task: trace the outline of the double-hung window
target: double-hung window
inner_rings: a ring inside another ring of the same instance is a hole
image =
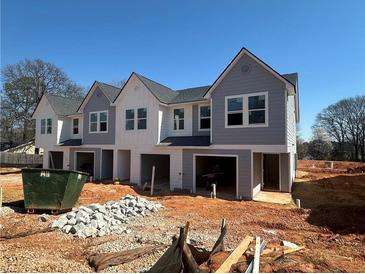
[[[73,120],[73,134],[76,135],[79,133],[79,120],[80,119],[76,118],[74,119]]]
[[[52,134],[52,119],[50,118],[46,119],[41,119],[41,134]]]
[[[41,134],[45,134],[46,130],[46,119],[41,119]]]
[[[89,115],[89,132],[94,133],[98,133],[102,132],[106,133],[108,130],[108,112],[106,111],[100,111],[98,112],[91,112]]]
[[[52,134],[52,120],[53,119],[49,118],[47,120],[47,134]]]
[[[200,106],[199,111],[199,130],[209,130],[211,125],[211,113],[210,106]]]
[[[248,99],[248,121],[249,125],[258,124],[265,124],[266,122],[266,96],[264,95],[259,95],[255,96],[249,96]]]
[[[126,112],[126,120],[125,129],[128,130],[134,130],[134,109],[127,109]]]
[[[225,126],[228,128],[243,127],[264,127],[268,126],[268,92],[259,92],[255,93],[245,94],[234,96],[228,96],[225,98],[226,102],[225,108],[226,112],[225,113],[226,117],[225,118],[226,122]]]
[[[243,125],[243,96],[238,96],[236,97],[226,97],[226,126],[230,127],[241,126]]]
[[[145,108],[139,108],[137,111],[137,129],[146,129],[147,127],[147,109]]]
[[[175,109],[173,110],[174,118],[174,130],[184,130],[184,108],[180,108],[182,109]]]

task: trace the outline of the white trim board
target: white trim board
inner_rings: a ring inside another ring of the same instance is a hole
[[[210,157],[232,157],[236,158],[236,198],[239,199],[239,194],[238,196],[239,190],[238,192],[239,184],[239,156],[235,154],[231,155],[232,154],[200,154],[202,153],[195,154],[194,152],[193,157],[193,193],[196,193],[196,158],[197,156]]]

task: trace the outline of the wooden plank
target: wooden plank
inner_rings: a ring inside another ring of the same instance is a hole
[[[252,273],[259,273],[260,257],[261,250],[260,249],[260,237],[258,236],[257,235],[256,240],[255,250],[254,259],[253,269]]]
[[[232,265],[236,263],[242,255],[247,249],[250,243],[252,242],[253,238],[249,236],[246,236],[244,239],[229,256],[218,269],[216,272],[221,273],[227,273],[229,272]]]
[[[254,260],[251,260],[245,272],[246,273],[252,273]],[[263,240],[261,243],[260,248],[260,254],[262,255],[265,248],[267,244],[267,241]]]
[[[150,195],[152,196],[153,194],[154,185],[155,175],[155,166],[153,166],[152,171],[151,187]]]

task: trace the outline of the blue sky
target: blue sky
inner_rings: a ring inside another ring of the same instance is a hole
[[[324,1],[320,0],[292,1],[198,1],[106,1],[80,0],[48,1],[40,0],[34,1],[1,0],[1,65],[13,63],[25,58],[39,58],[53,63],[60,67],[77,83],[86,87],[90,86],[94,80],[109,82],[127,78],[133,70],[175,89],[209,84],[213,82],[242,46],[246,47],[280,73],[298,72],[300,79],[301,132],[304,137],[310,137],[310,128],[318,111],[344,97],[365,94],[365,1]]]

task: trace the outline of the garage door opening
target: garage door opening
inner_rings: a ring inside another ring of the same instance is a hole
[[[76,152],[76,159],[75,170],[78,171],[89,173],[91,176],[95,177],[94,170],[95,167],[94,162],[94,153],[92,152]]]
[[[130,150],[118,150],[117,155],[117,177],[120,178],[118,179],[123,181],[127,180],[130,180],[130,163],[131,155]]]
[[[63,169],[63,152],[50,151],[49,154],[49,168],[52,169]]]
[[[232,196],[236,196],[237,192],[237,158],[234,156],[229,157],[227,156],[195,156],[195,177],[196,187],[197,191],[209,191],[209,194],[212,190],[211,184],[216,184],[217,195]]]
[[[104,180],[112,180],[113,178],[113,150],[102,150],[101,170],[101,179]]]
[[[152,176],[152,167],[155,166],[155,189],[157,190],[162,189],[167,190],[165,189],[170,189],[170,155],[148,154],[141,154],[141,180],[142,186],[146,182],[151,182]]]

